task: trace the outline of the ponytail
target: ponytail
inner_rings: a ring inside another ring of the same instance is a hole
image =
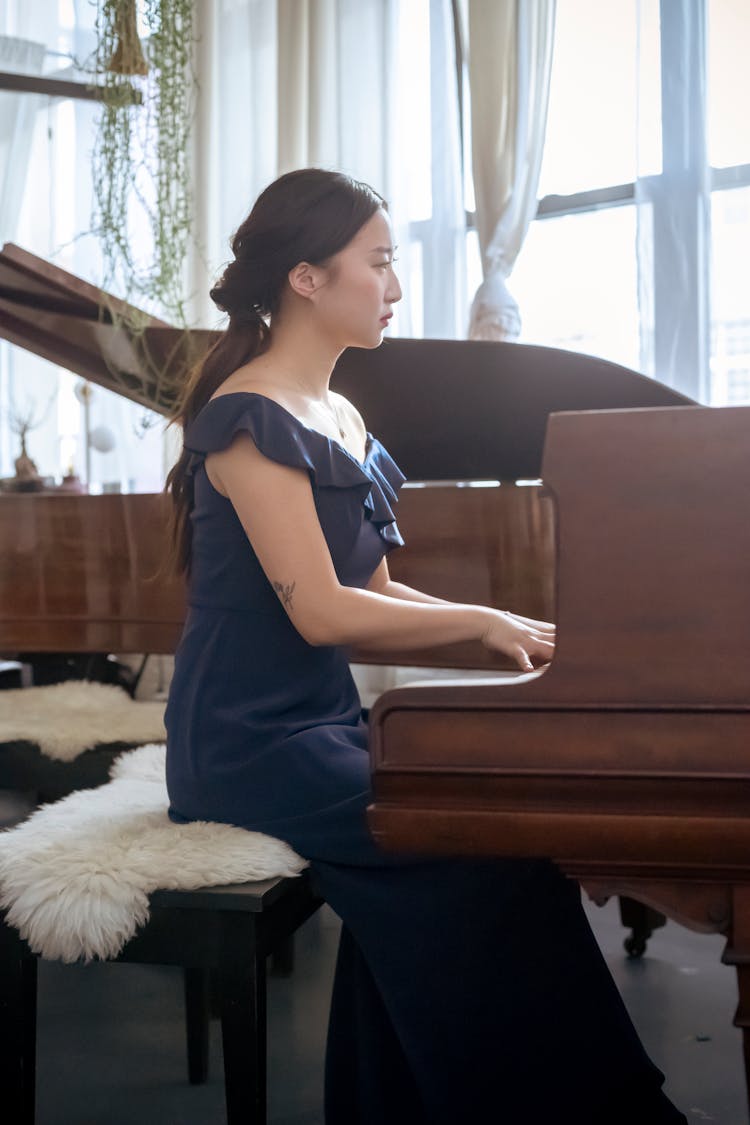
[[[169,424],[179,424],[184,431],[230,374],[263,352],[269,343],[270,332],[262,318],[256,315],[251,318],[233,317],[229,325],[190,376],[181,404]],[[170,523],[170,551],[166,565],[171,573],[188,575],[190,570],[192,531],[190,517],[194,504],[194,490],[193,475],[189,468],[192,454],[183,446],[180,456],[167,475],[165,489],[172,497]]]

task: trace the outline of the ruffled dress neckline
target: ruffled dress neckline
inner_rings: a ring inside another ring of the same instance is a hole
[[[375,440],[370,432],[366,430],[365,454],[362,461],[355,457],[342,442],[304,423],[294,414],[281,404],[269,396],[250,391],[235,391],[216,395],[207,402],[203,410],[221,399],[246,396],[261,400],[264,404],[269,403],[280,411],[289,420],[306,432],[329,443],[333,447],[338,449],[358,467],[365,468],[372,452]]]
[[[405,477],[382,444],[368,430],[364,461],[360,461],[340,442],[305,424],[273,398],[250,391],[237,391],[215,396],[210,400],[185,428],[184,447],[192,454],[187,471],[194,473],[203,466],[207,454],[227,448],[237,433],[243,430],[249,432],[260,451],[272,460],[308,471],[314,489],[353,489],[364,509],[365,518],[376,527],[387,549],[403,545],[392,508]]]

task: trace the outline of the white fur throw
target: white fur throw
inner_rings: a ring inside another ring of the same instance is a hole
[[[308,864],[284,842],[266,835],[223,824],[202,822],[179,825],[169,821],[165,776],[165,747],[149,744],[119,756],[112,769],[112,781],[96,789],[78,791],[53,804],[43,806],[21,825],[0,833],[0,906],[7,910],[7,918],[35,952],[46,958],[68,961],[114,958],[148,917],[148,894],[157,889],[196,889],[200,887],[296,875]]]
[[[118,686],[84,681],[69,681],[52,685],[3,691],[0,700],[0,742],[25,740],[36,744],[47,757],[69,762],[84,751],[103,743],[121,742],[139,744],[159,741],[165,739],[164,704],[159,702],[135,702]]]

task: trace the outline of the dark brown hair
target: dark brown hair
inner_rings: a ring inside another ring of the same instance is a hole
[[[273,182],[261,193],[246,220],[240,226],[230,242],[234,257],[209,295],[218,307],[229,316],[229,325],[188,380],[180,405],[172,421],[186,428],[230,374],[266,350],[270,341],[273,317],[277,313],[290,270],[302,260],[319,266],[345,247],[378,209],[387,207],[381,197],[368,186],[341,173],[312,168],[290,172]],[[192,474],[188,470],[190,455],[184,448],[167,477],[166,488],[173,500],[171,527],[172,552],[169,564],[176,573],[189,573],[191,556],[191,513],[194,503]]]

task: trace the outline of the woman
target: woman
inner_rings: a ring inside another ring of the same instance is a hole
[[[578,889],[546,861],[429,861],[380,853],[369,834],[364,813],[369,800],[368,736],[345,654],[349,644],[405,650],[474,638],[515,658],[523,670],[552,659],[553,626],[484,607],[448,603],[391,581],[385,555],[401,542],[392,511],[403,476],[351,404],[328,388],[335,360],[347,346],[377,347],[400,294],[386,204],[373,190],[340,174],[309,168],[283,176],[263,192],[231,243],[235,257],[211,295],[230,323],[188,389],[181,413],[185,447],[167,482],[174,501],[175,561],[190,577],[189,612],[175,667],[167,712],[169,788],[172,818],[226,821],[282,838],[309,860],[318,887],[343,921],[328,1041],[326,1100],[327,1125],[439,1125],[458,1122],[676,1122],[685,1120],[660,1092],[662,1077],[644,1054],[582,913]]]

